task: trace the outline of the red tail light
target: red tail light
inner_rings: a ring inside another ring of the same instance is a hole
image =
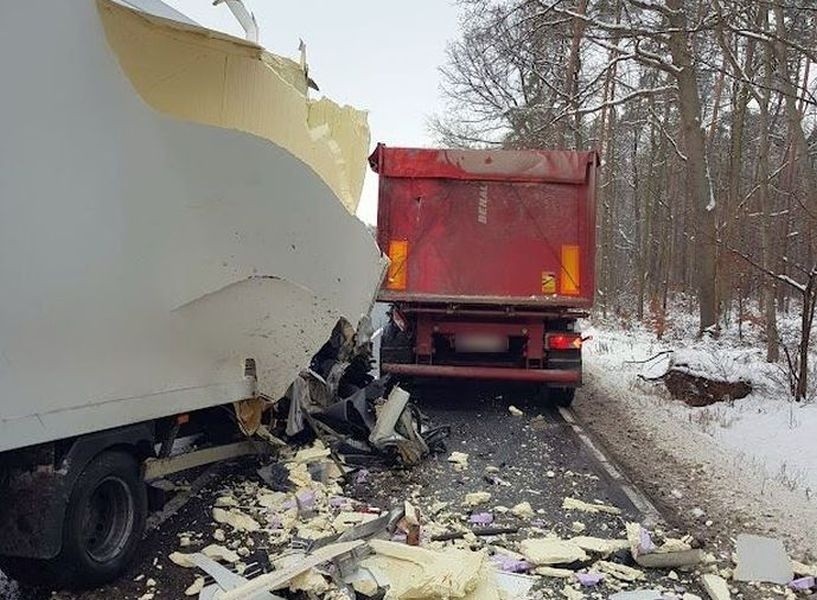
[[[546,348],[549,350],[577,350],[582,348],[582,339],[580,334],[566,333],[552,333],[546,335]]]

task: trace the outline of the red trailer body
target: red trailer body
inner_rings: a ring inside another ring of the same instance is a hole
[[[574,327],[576,318],[592,305],[594,292],[595,232],[595,184],[598,159],[596,152],[459,150],[391,148],[380,144],[369,161],[379,176],[378,243],[393,261],[378,300],[392,304],[392,331],[386,336],[381,367],[384,371],[407,375],[527,380],[566,386],[580,384],[580,338]]]

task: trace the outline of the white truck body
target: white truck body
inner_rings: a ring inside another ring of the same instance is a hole
[[[155,111],[137,95],[106,41],[97,5],[91,0],[3,3],[0,15],[0,227],[0,452],[264,394],[277,397],[325,340],[340,315],[354,321],[369,309],[386,265],[365,225],[350,214],[311,166],[270,141],[246,133],[179,120]],[[258,379],[245,376],[244,361],[256,360]]]

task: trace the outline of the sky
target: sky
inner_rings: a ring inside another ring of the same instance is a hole
[[[427,127],[428,118],[444,109],[439,89],[440,77],[438,69],[443,63],[445,46],[457,33],[457,10],[452,0],[244,0],[244,4],[255,14],[259,27],[261,44],[274,53],[298,59],[299,38],[305,40],[311,77],[318,83],[322,93],[342,104],[349,104],[368,111],[373,145],[380,141],[393,146],[432,146],[434,141]],[[211,0],[164,0],[201,25],[243,37],[243,31],[225,4],[213,6]],[[374,223],[376,218],[377,176],[368,169],[358,215],[363,221]]]

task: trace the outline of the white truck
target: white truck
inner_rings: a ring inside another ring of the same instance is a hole
[[[137,549],[148,509],[146,480],[247,450],[235,421],[234,403],[279,397],[343,315],[355,319],[369,310],[386,265],[365,225],[352,215],[364,172],[368,138],[364,114],[307,97],[304,65],[268,54],[257,45],[172,19],[172,12],[148,9],[162,4],[156,0],[130,0],[133,9],[105,0],[0,3],[0,237],[0,568],[13,577],[91,586],[117,577]],[[170,454],[176,437],[200,432],[215,434],[195,453],[175,460]],[[219,453],[207,445],[230,443]]]

